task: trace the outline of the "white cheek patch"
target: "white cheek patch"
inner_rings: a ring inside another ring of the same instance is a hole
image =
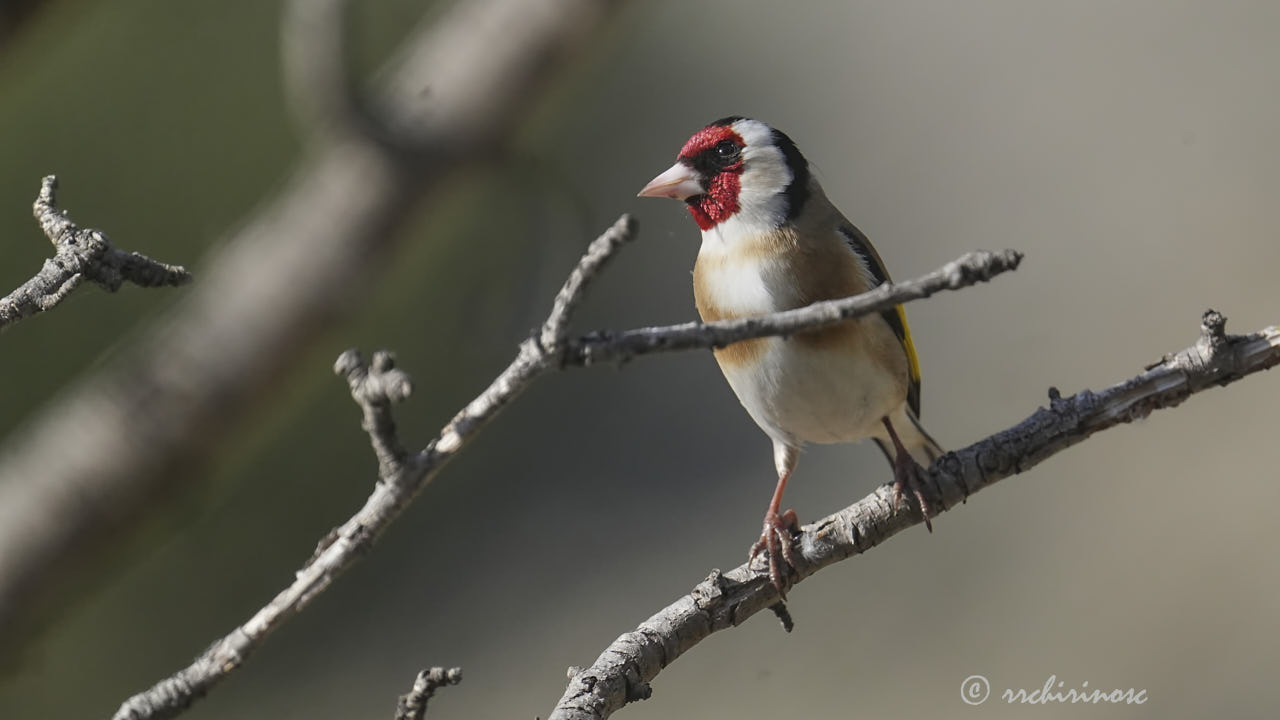
[[[794,178],[781,150],[774,145],[772,129],[763,123],[753,120],[743,120],[734,124],[733,128],[742,138],[745,144],[743,155],[745,169],[741,177],[739,196],[740,209],[738,214],[746,225],[763,229],[776,228],[785,221],[787,212],[785,191]]]
[[[749,119],[743,119],[734,123],[730,128],[742,138],[746,146],[760,148],[773,145],[773,131],[768,125],[757,120]]]

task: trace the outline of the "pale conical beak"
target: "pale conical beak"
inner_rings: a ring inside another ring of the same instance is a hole
[[[670,168],[653,179],[638,193],[638,197],[664,197],[683,200],[706,192],[696,171],[681,162],[678,162]]]

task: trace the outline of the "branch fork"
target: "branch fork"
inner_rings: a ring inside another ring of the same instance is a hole
[[[159,262],[139,253],[123,251],[116,248],[104,232],[95,229],[79,228],[56,204],[57,178],[52,175],[43,178],[38,195],[33,204],[33,215],[56,250],[54,257],[46,260],[37,274],[0,301],[0,329],[30,315],[51,309],[63,301],[86,280],[114,293],[127,281],[142,287],[179,286],[191,281],[191,275],[184,267]]]

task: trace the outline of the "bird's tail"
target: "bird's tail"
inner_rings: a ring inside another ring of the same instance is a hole
[[[900,408],[889,416],[890,422],[906,450],[921,466],[927,468],[945,451],[923,427],[919,420],[905,402]],[[873,438],[892,466],[895,454],[893,444],[886,430],[881,434]]]

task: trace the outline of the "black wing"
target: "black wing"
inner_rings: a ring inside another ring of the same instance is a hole
[[[881,316],[890,326],[902,345],[909,364],[910,384],[908,390],[908,404],[912,412],[919,418],[920,407],[921,373],[903,305],[898,305],[893,308],[882,312]],[[877,252],[863,233],[850,223],[846,223],[840,226],[839,231],[855,254],[859,257],[872,276],[874,287],[890,281],[889,274]]]

